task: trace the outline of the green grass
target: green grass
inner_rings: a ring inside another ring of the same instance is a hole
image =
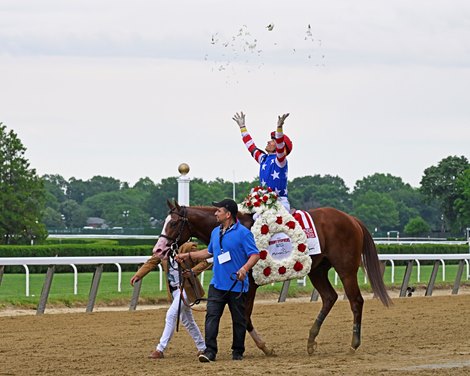
[[[33,308],[37,306],[46,274],[30,274],[30,297],[25,296],[25,274],[4,274],[0,288],[0,307],[12,306]],[[68,307],[83,306],[87,304],[93,273],[78,273],[78,293],[74,296],[73,279],[73,273],[55,273],[48,301],[48,306],[64,306]],[[107,272],[102,275],[97,297],[96,304],[105,305],[128,305],[134,288],[128,283],[134,272],[122,272],[121,292],[118,291],[118,272]],[[159,272],[152,272],[144,278],[140,296],[140,304],[152,304],[166,301],[167,294],[164,279],[162,292],[159,288]],[[457,271],[457,265],[446,265],[446,279],[442,282],[442,265],[439,269],[436,281],[436,287],[453,285]],[[395,283],[391,284],[391,267],[387,265],[384,278],[385,283],[390,288],[400,288],[405,271],[405,266],[395,267]],[[433,266],[426,265],[421,267],[420,283],[417,279],[417,267],[413,266],[410,285],[427,285]],[[289,296],[309,295],[312,291],[312,286],[307,277],[307,286],[303,287],[292,281],[289,290]],[[280,282],[262,287],[257,291],[259,295],[279,294],[283,284]],[[358,280],[361,287],[364,291],[370,291],[370,284],[364,284],[364,277],[361,269],[358,274]],[[330,271],[330,280],[335,288],[341,292],[342,284],[338,277],[338,284],[334,286],[334,271]],[[206,291],[212,275],[212,271],[205,271],[204,284]],[[462,278],[462,282],[466,282],[466,265]]]

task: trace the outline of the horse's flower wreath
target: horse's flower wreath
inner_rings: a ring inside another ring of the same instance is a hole
[[[270,188],[256,187],[252,191],[245,199],[241,206],[242,211],[255,212],[260,214],[251,229],[255,239],[257,247],[260,251],[260,259],[253,268],[253,276],[257,284],[261,286],[272,282],[289,280],[296,278],[302,278],[310,271],[311,265],[311,259],[308,254],[307,239],[305,233],[298,223],[293,217],[277,200],[277,195]],[[289,257],[281,260],[277,260],[273,259],[268,251],[269,241],[275,233],[284,233],[291,239],[292,247],[292,251]]]
[[[250,194],[246,196],[242,204],[242,211],[246,211],[250,213],[255,213],[255,212],[260,214],[266,210],[266,209],[278,207],[279,205],[278,200],[278,196],[270,187],[265,187],[257,186],[251,190]]]

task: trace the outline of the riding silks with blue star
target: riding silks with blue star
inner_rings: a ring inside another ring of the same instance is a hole
[[[270,187],[274,191],[281,197],[287,197],[288,195],[287,185],[288,175],[288,166],[287,159],[285,164],[281,167],[277,162],[277,154],[263,154],[260,158],[260,164],[259,177],[261,186],[266,187]]]
[[[247,292],[249,287],[248,274],[241,283],[233,283],[236,278],[236,274],[245,264],[251,255],[259,253],[252,233],[238,221],[227,228],[224,233],[222,226],[217,227],[212,231],[208,251],[213,257],[213,276],[210,284],[217,289],[225,291],[242,292]]]
[[[183,265],[183,271],[189,271],[182,280],[182,285],[187,297],[187,303],[192,304],[200,300],[205,294],[202,285],[197,277],[201,272],[210,268],[212,264],[207,262],[206,260],[197,263],[190,259],[188,259]],[[167,289],[169,302],[173,299],[171,292],[180,287],[180,279],[178,269],[178,263],[172,259],[162,259],[153,254],[139,269],[136,273],[140,280],[151,271],[155,269],[161,262],[161,264],[166,276]],[[197,251],[197,244],[193,242],[187,242],[179,247],[178,253],[187,253]]]

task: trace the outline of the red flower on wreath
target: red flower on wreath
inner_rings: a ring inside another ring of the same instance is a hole
[[[286,226],[290,229],[294,229],[295,227],[295,223],[294,221],[290,221],[286,223]]]
[[[261,252],[260,250],[259,256],[260,254],[260,259],[263,260],[265,260],[267,258],[267,254],[268,254],[266,250],[262,250]]]
[[[268,201],[269,197],[265,195],[262,197],[262,201],[266,203]]]
[[[299,272],[300,271],[303,269],[303,264],[301,262],[297,261],[294,265],[294,267],[293,267],[295,271]]]
[[[270,267],[266,267],[263,271],[263,273],[267,278],[271,273],[271,269]]]
[[[261,203],[258,199],[258,201],[254,202],[253,206],[258,207],[262,204]]]
[[[306,249],[306,247],[304,243],[300,243],[298,246],[298,250],[301,252],[304,252]]]
[[[265,235],[269,233],[269,226],[265,224],[263,225],[262,226],[260,232],[261,230],[261,234]]]
[[[256,187],[252,190],[255,192],[256,192],[260,190],[261,189],[263,188],[259,186]]]
[[[279,274],[280,274],[282,275],[286,273],[286,267],[282,266],[281,267],[280,266],[278,270]]]
[[[254,198],[258,200],[260,197],[257,193],[256,195],[255,193]]]
[[[277,224],[282,224],[282,216],[277,216],[276,221]]]

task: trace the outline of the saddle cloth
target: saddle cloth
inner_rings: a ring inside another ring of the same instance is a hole
[[[300,210],[296,210],[292,215],[300,225],[304,232],[307,238],[307,245],[309,249],[308,255],[315,255],[321,253],[320,243],[317,234],[313,220],[311,216],[307,211]]]

